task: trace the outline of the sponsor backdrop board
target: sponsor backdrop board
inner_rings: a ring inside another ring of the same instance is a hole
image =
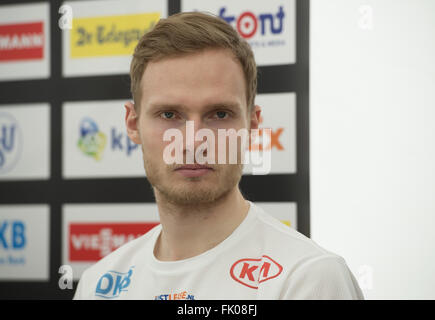
[[[296,62],[296,26],[295,11],[296,1],[292,0],[244,1],[218,0],[182,0],[182,11],[205,11],[217,15],[232,25],[244,39],[246,39],[253,49],[258,66],[292,64]]]
[[[259,71],[256,103],[262,107],[261,129],[270,129],[271,138],[255,140],[258,146],[271,152],[270,173],[264,174],[254,173],[248,165],[244,170],[240,187],[245,197],[256,203],[288,226],[310,237],[308,114],[308,33],[309,2],[305,0],[182,1],[178,0],[144,1],[134,0],[66,1],[4,0],[0,5],[0,260],[0,298],[71,299],[77,286],[77,281],[85,268],[125,243],[141,235],[159,221],[155,200],[144,170],[141,149],[127,138],[124,121],[124,101],[131,100],[129,72],[131,54],[138,38],[161,18],[182,11],[203,10],[220,16],[235,28],[253,47]],[[74,280],[71,287],[58,285],[69,275],[69,269]]]
[[[49,281],[49,241],[50,235],[49,231],[50,215],[48,205],[0,205],[0,280],[31,281]]]
[[[129,177],[133,176],[144,177],[145,173],[142,158],[142,152],[139,145],[133,143],[127,135],[124,119],[125,115],[124,100],[102,101],[66,102],[63,106],[63,132],[62,136],[63,158],[63,175],[64,179],[75,178],[96,178],[119,177]]]
[[[46,2],[43,3],[10,5],[4,5],[0,7],[0,81],[15,80],[48,78],[50,75],[50,19],[49,4]]]
[[[0,105],[0,180],[44,180],[49,179],[50,175],[50,106],[47,104],[16,104],[12,105]]]
[[[265,150],[270,151],[270,162],[266,159],[256,162],[255,159],[266,158],[266,153],[260,152],[255,158],[251,153],[256,151],[251,151],[246,154],[248,164],[244,166],[244,174],[255,174],[258,172],[266,172],[272,174],[289,174],[296,173],[297,168],[296,165],[297,152],[296,147],[296,93],[272,93],[268,94],[258,94],[254,103],[262,108],[259,129],[270,129],[270,139],[265,139],[263,131],[258,134],[264,138],[250,146],[254,149]],[[259,163],[262,165],[255,165]]]
[[[78,280],[85,269],[122,245],[142,235],[160,223],[156,204],[144,203],[146,204],[121,204],[67,204],[63,206],[62,257],[63,264],[71,265],[74,271],[73,275],[75,280]]]
[[[63,76],[75,76],[121,74],[128,73],[132,53],[140,37],[154,26],[159,19],[167,16],[167,6],[166,1],[120,0],[107,0],[103,1],[94,0],[90,1],[70,1],[63,3],[71,8],[73,17],[72,22],[72,29],[66,29],[62,32]]]

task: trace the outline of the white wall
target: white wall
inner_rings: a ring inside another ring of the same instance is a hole
[[[435,0],[311,0],[310,11],[310,134],[311,236],[320,245],[343,256],[362,285],[367,299],[435,299]]]

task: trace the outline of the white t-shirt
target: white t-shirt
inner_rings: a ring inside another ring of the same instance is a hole
[[[213,248],[197,256],[183,260],[173,261],[158,261],[153,253],[155,243],[161,231],[161,224],[155,227],[144,235],[124,245],[89,268],[83,273],[73,299],[160,299],[169,300],[182,299],[191,300],[196,299],[223,300],[236,299],[240,300],[269,299],[364,299],[358,284],[342,257],[327,251],[319,246],[315,242],[271,216],[254,203],[250,202],[250,208],[246,217],[230,236]]]

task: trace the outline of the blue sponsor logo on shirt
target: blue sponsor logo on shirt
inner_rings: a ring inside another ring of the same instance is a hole
[[[121,293],[128,291],[127,289],[131,283],[131,278],[133,271],[134,265],[129,270],[129,271],[124,273],[116,271],[109,271],[103,275],[101,277],[98,282],[96,287],[95,296],[100,297],[107,299],[111,299],[119,297]]]

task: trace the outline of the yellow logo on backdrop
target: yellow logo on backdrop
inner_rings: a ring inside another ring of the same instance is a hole
[[[102,56],[113,56],[132,55],[136,45],[141,36],[153,28],[153,26],[157,23],[161,16],[159,12],[153,12],[155,13],[135,14],[131,15],[78,18],[73,19],[73,27],[70,38],[71,58],[93,57]]]
[[[281,220],[282,223],[290,227],[291,227],[291,222],[287,220]]]

